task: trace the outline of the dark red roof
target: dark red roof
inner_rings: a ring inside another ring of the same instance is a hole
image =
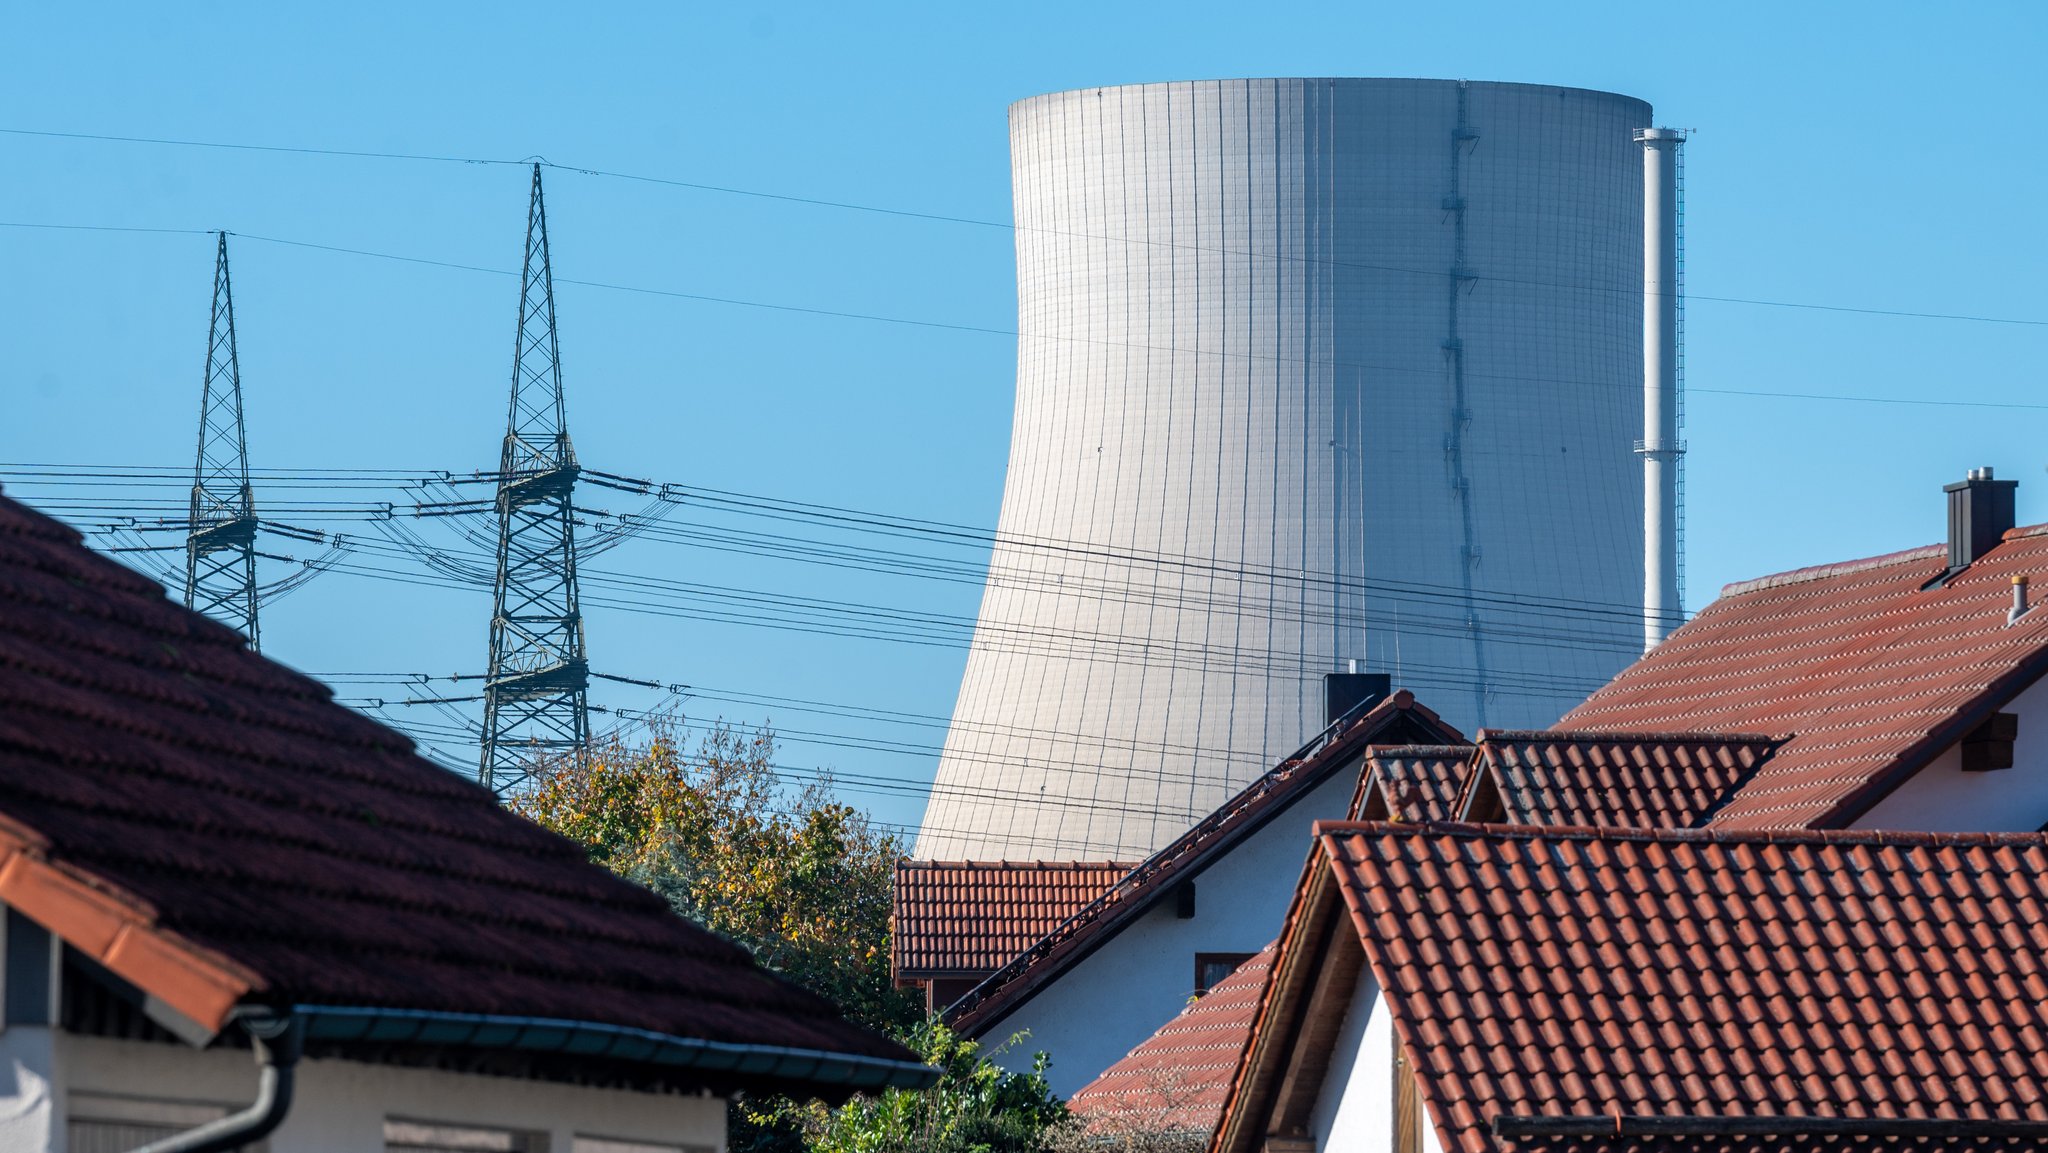
[[[1316,829],[1321,853],[1291,914],[1248,1063],[1239,1077],[1223,1148],[1253,1148],[1257,1099],[1270,1100],[1279,1053],[1264,1032],[1290,1009],[1281,987],[1321,962],[1296,950],[1323,908],[1354,934],[1387,1002],[1445,1149],[1476,1153],[1509,1147],[1489,1132],[1495,1117],[1813,1116],[2048,1121],[2048,837],[2038,835],[1512,829],[1503,826],[1324,823]],[[1802,1147],[1779,1138],[1714,1145],[1730,1150]]]
[[[1154,854],[1108,891],[1011,960],[944,1013],[947,1023],[966,1036],[979,1036],[1168,895],[1180,878],[1193,876],[1307,795],[1374,743],[1459,742],[1463,736],[1401,689],[1340,728],[1332,727],[1273,768],[1187,832]]]
[[[1940,545],[1729,585],[1715,602],[1560,721],[1559,729],[1606,731],[1683,730],[1785,734],[1789,739],[1713,818],[1716,825],[1750,829],[1842,826],[1851,822],[1892,787],[1954,744],[2048,670],[2048,611],[2037,609],[2007,626],[2012,576],[2048,573],[2048,525],[2017,529],[1957,577],[1938,588],[1924,588],[1945,569],[1946,550]]]
[[[1068,1108],[1096,1128],[1114,1131],[1119,1128],[1214,1131],[1264,990],[1277,942],[1254,955],[1123,1058],[1069,1098]]]
[[[920,979],[949,974],[984,974],[996,970],[1112,887],[1136,865],[1116,862],[971,862],[907,861],[898,863],[895,876],[892,968],[899,979]]]
[[[1350,813],[1354,817],[1411,821],[1431,821],[1453,819],[1467,779],[1475,750],[1471,744],[1376,746],[1368,751],[1366,767]]]
[[[0,497],[0,896],[143,990],[158,993],[204,1027],[217,1030],[234,1004],[319,1005],[556,1019],[646,1031],[672,1038],[820,1051],[873,1063],[911,1060],[904,1048],[844,1021],[831,1004],[759,969],[743,950],[675,915],[661,899],[587,862],[581,848],[503,810],[486,790],[416,757],[409,740],[334,703],[327,688],[249,650],[236,633],[169,602],[158,585],[84,548],[73,530]]]
[[[1779,739],[1759,735],[1696,733],[1659,734],[1481,730],[1475,752],[1485,780],[1472,785],[1499,805],[1499,812],[1444,814],[1523,825],[1689,829],[1707,820],[1738,787],[1768,761]]]

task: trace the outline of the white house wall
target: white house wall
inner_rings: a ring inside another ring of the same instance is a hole
[[[2048,679],[2031,685],[2003,710],[2020,716],[2012,768],[1979,772],[1962,772],[1960,747],[1950,747],[1855,822],[1854,828],[1941,832],[2032,832],[2048,824]]]
[[[383,1124],[387,1118],[544,1133],[547,1153],[571,1153],[576,1136],[655,1143],[704,1150],[724,1149],[726,1103],[719,1098],[664,1095],[331,1060],[304,1060],[298,1067],[296,1096],[284,1123],[268,1139],[269,1153],[379,1153],[384,1147]],[[95,1093],[244,1108],[257,1094],[257,1066],[248,1052],[200,1051],[174,1045],[58,1034],[57,1053],[64,1093]]]
[[[1357,784],[1357,764],[1336,773],[1196,878],[1196,916],[1180,920],[1169,896],[981,1037],[986,1047],[1027,1029],[1030,1035],[996,1058],[1006,1069],[1027,1069],[1036,1051],[1051,1055],[1052,1089],[1063,1098],[1083,1086],[1182,1011],[1192,993],[1196,952],[1255,953],[1277,938],[1311,844],[1310,829],[1315,820],[1344,818]]]
[[[1361,973],[1335,1044],[1325,1078],[1310,1115],[1309,1128],[1319,1150],[1382,1150],[1391,1148],[1394,1097],[1393,1068],[1394,1043],[1390,1017],[1378,987],[1369,970]]]
[[[1356,658],[1363,671],[1384,672],[1462,729],[1546,726],[1639,655],[1643,569],[1642,430],[1642,157],[1631,133],[1650,124],[1649,105],[1621,95],[1534,85],[1379,79],[1258,79],[1104,87],[1033,97],[1010,109],[1020,333],[1012,442],[990,573],[916,855],[924,859],[1138,859],[1164,844],[1322,727],[1320,678]]]
[[[1309,1131],[1319,1153],[1378,1153],[1393,1149],[1396,1037],[1387,1003],[1368,968],[1361,973],[1309,1119]],[[1424,1103],[1419,1125],[1423,1153],[1442,1153],[1442,1142]]]

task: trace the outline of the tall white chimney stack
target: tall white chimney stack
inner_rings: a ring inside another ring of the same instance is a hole
[[[1678,359],[1679,287],[1677,221],[1678,163],[1684,132],[1675,129],[1649,128],[1634,133],[1642,147],[1644,168],[1644,433],[1636,448],[1644,464],[1644,619],[1646,652],[1661,642],[1681,621],[1678,543],[1678,472],[1684,448],[1678,438]]]

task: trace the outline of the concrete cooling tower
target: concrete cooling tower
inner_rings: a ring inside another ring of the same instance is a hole
[[[1010,109],[1020,330],[1014,428],[997,543],[917,856],[1136,860],[1170,840],[1324,726],[1321,676],[1349,667],[1387,675],[1460,728],[1545,726],[1637,655],[1643,638],[1644,202],[1644,101],[1547,86],[1388,79],[1267,79],[1097,88],[1026,99]]]

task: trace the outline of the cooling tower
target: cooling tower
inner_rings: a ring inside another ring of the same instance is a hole
[[[998,531],[972,646],[917,848],[919,857],[1137,859],[1171,839],[1323,727],[1321,676],[1348,667],[1386,673],[1460,728],[1547,726],[1641,651],[1644,505],[1635,443],[1643,423],[1643,159],[1633,132],[1651,124],[1648,104],[1613,94],[1531,85],[1383,79],[1271,79],[1110,87],[1038,96],[1010,109],[1020,329],[1013,436]]]

